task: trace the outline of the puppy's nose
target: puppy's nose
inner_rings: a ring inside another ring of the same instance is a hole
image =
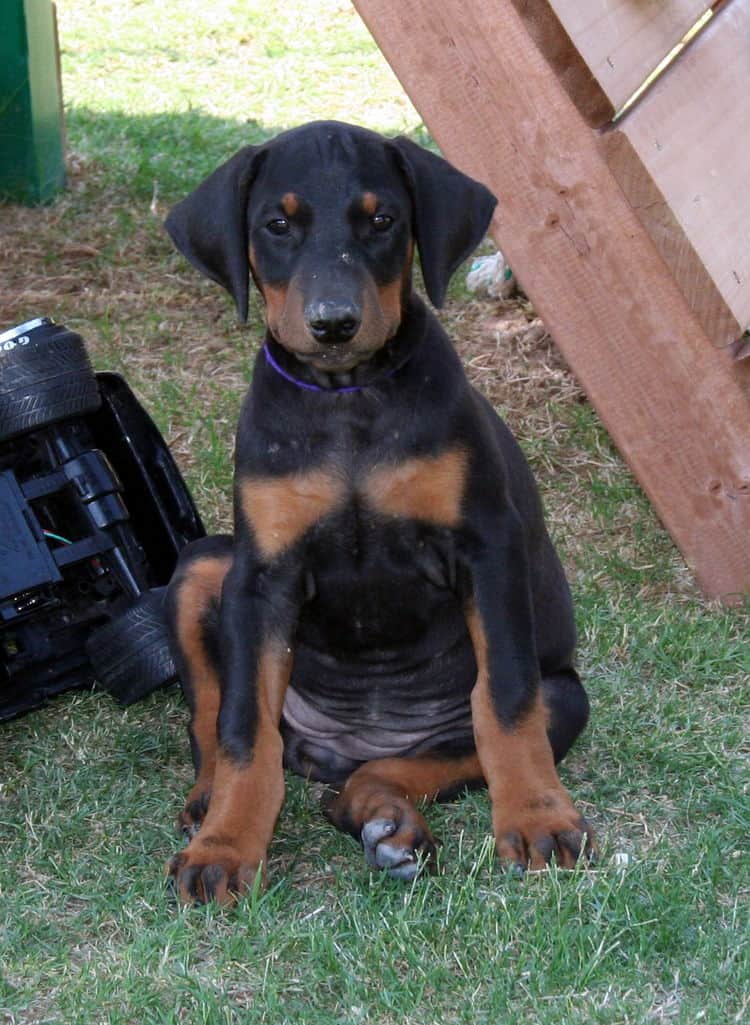
[[[316,341],[325,344],[336,344],[344,343],[352,339],[359,329],[361,322],[361,311],[355,304],[346,302],[330,301],[312,303],[305,311],[305,317],[308,328]]]

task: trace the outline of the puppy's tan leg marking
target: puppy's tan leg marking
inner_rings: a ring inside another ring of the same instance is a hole
[[[219,558],[206,558],[197,560],[188,567],[178,593],[176,625],[177,639],[188,669],[192,706],[190,731],[198,759],[197,778],[186,799],[185,805],[178,822],[183,830],[190,832],[196,829],[204,817],[212,784],[216,760],[217,734],[217,721],[220,699],[220,692],[217,668],[209,656],[205,645],[203,619],[212,602],[219,600],[223,581],[231,565],[231,556]]]
[[[467,622],[472,639],[478,670],[477,681],[471,696],[472,714],[477,751],[491,799],[493,827],[498,853],[504,859],[533,870],[544,868],[554,854],[560,867],[574,868],[582,849],[590,856],[596,854],[592,829],[578,812],[558,776],[548,735],[549,714],[540,692],[530,708],[513,727],[506,728],[499,721],[490,695],[487,636],[479,612],[472,603],[467,612]]]

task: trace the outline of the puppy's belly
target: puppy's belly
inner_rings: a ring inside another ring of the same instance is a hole
[[[458,637],[443,636],[446,644],[415,660],[407,651],[381,662],[360,658],[343,661],[298,644],[294,668],[283,711],[286,763],[292,770],[310,778],[333,783],[340,782],[362,763],[380,758],[416,755],[438,748],[446,752],[465,752],[473,747],[470,694],[476,678],[476,664],[468,636],[462,631]]]

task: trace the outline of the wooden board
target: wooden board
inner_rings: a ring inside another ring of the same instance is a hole
[[[604,139],[610,166],[642,222],[672,270],[689,303],[715,344],[731,344],[750,323],[750,90],[750,0],[733,0],[622,122],[617,131]]]
[[[733,362],[728,352],[712,347],[608,168],[598,144],[529,35],[511,0],[443,0],[439,6],[424,0],[354,0],[357,7],[446,156],[469,173],[485,181],[500,199],[492,231],[607,426],[707,593],[729,599],[750,590],[750,361]]]
[[[714,345],[721,347],[730,345],[741,336],[743,329],[711,277],[680,223],[624,132],[618,131],[605,135],[601,141],[602,150],[612,172],[617,179],[632,208],[670,269],[686,300]]]
[[[712,5],[710,0],[515,0],[515,5],[526,21],[534,40],[561,77],[571,97],[591,124],[600,125],[609,120],[637,90],[662,60]],[[587,79],[581,67],[581,62],[592,77]]]

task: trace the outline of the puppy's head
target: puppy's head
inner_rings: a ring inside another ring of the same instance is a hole
[[[246,147],[221,166],[170,212],[165,225],[178,249],[203,273],[222,284],[233,296],[241,319],[247,318],[249,279],[252,275],[265,301],[267,326],[273,337],[290,352],[320,369],[345,372],[374,354],[397,332],[411,287],[411,262],[416,241],[428,295],[435,306],[441,306],[450,275],[484,236],[496,201],[486,188],[454,169],[449,163],[405,139],[386,140],[370,131],[334,122],[316,122],[284,133],[264,145]]]

